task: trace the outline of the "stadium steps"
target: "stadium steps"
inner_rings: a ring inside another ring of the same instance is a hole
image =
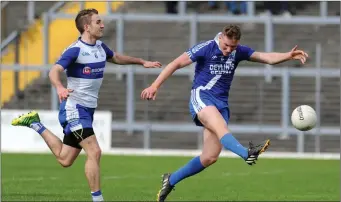
[[[140,99],[140,92],[146,87],[155,79],[155,76],[147,76],[139,75],[135,77],[135,103],[136,112],[135,117],[137,121],[149,120],[161,122],[173,121],[185,121],[190,123],[191,121],[188,109],[188,104],[190,96],[191,82],[187,76],[179,76],[171,77],[162,87],[158,94],[157,100],[152,102],[148,102]],[[240,85],[233,85],[231,92],[230,103],[231,107],[232,121],[240,123],[252,123],[259,120],[258,114],[254,115],[253,112],[260,103],[256,103],[259,99],[259,90],[257,86],[259,78],[246,80],[240,77],[235,77],[234,82]],[[125,79],[121,80],[113,79],[109,81],[105,77],[102,88],[100,92],[99,109],[106,109],[112,111],[114,115],[114,120],[124,120],[126,107],[125,102],[126,96],[125,87],[126,83]],[[280,107],[275,105],[280,102],[275,98],[261,101],[269,108],[280,110]],[[268,91],[277,91],[272,85],[264,85],[265,93]],[[271,112],[267,114],[273,114],[279,119],[278,115]],[[240,86],[245,86],[242,88],[236,88]],[[276,104],[267,104],[274,102]],[[248,89],[244,87],[248,85]],[[115,88],[115,92],[111,90]]]
[[[281,52],[290,50],[292,48],[297,44],[300,48],[306,50],[310,57],[309,57],[305,66],[316,67],[316,43],[321,43],[322,57],[322,67],[335,68],[339,68],[339,50],[335,44],[340,44],[340,38],[334,33],[340,33],[339,26],[337,25],[327,25],[319,26],[307,25],[303,25],[295,26],[295,29],[292,29],[292,25],[275,25],[274,28],[275,34],[274,45],[274,50]],[[291,65],[299,63],[296,62],[291,62]],[[323,32],[323,35],[320,33]],[[284,64],[279,66],[286,65]]]
[[[340,116],[340,104],[339,106],[340,91],[339,78],[323,78],[321,82],[321,110],[320,108],[321,114],[321,126],[339,126]],[[300,78],[298,79],[292,79],[290,88],[295,89],[290,96],[290,102],[291,100],[290,106],[292,110],[299,105],[305,104],[310,105],[315,108],[315,79],[309,78]]]
[[[138,23],[130,22],[125,24],[125,54],[160,61],[165,65],[188,48],[188,25],[180,23]],[[279,124],[281,117],[281,78],[276,78],[272,83],[263,85],[264,90],[262,102],[262,108],[260,108],[259,90],[260,86],[260,81],[264,82],[264,77],[235,77],[232,85],[230,98],[231,114],[231,122],[238,124],[242,123]],[[139,97],[142,89],[146,87],[155,79],[155,75],[136,76],[135,82],[136,120],[146,120],[174,122],[178,121],[191,123],[190,116],[188,110],[188,104],[191,81],[185,76],[181,77],[175,76],[168,80],[163,86],[158,96],[158,100],[151,102],[141,101]],[[113,120],[124,120],[126,107],[126,79],[118,80],[112,76],[105,76],[100,94],[99,105],[99,110],[109,110],[113,112]],[[197,134],[186,134],[158,133],[156,136],[152,135],[153,142],[151,147],[170,148],[196,148]],[[339,115],[332,118],[331,114],[337,111],[339,103],[335,98],[340,94],[336,87],[338,80],[325,79],[322,90],[326,99],[323,105],[324,111],[329,113],[323,117],[325,125],[334,125],[336,118],[339,122]],[[275,140],[273,148],[277,151],[296,151],[296,137],[293,136],[286,140],[278,140],[278,135],[266,136],[259,134],[251,135],[237,134],[246,145],[248,140],[257,139],[261,140],[268,136]],[[303,101],[301,91],[311,96],[309,88],[315,84],[300,78],[292,79],[291,89],[293,90],[290,107],[293,107],[301,103],[307,104],[307,101]],[[113,143],[117,147],[130,147],[138,145],[142,147],[143,136],[137,132],[130,136],[123,132],[113,132]],[[260,25],[252,32],[244,30],[242,42],[251,46],[258,50],[264,50],[264,25]],[[278,45],[275,39],[275,48],[285,52],[291,48],[291,44],[294,44],[306,36],[316,37],[316,33],[312,34],[313,27],[306,31],[298,29],[289,34],[296,38],[285,38],[284,42]],[[223,24],[208,24],[200,23],[198,36],[200,41],[211,39],[222,28]],[[103,41],[115,48],[115,24],[106,26],[106,35]],[[327,136],[320,139],[323,146],[323,151],[339,149],[339,146],[332,144],[337,138]],[[143,2],[133,2],[138,9],[136,12],[144,12],[150,4]],[[310,51],[316,46],[309,46],[310,41],[306,40],[299,43],[300,47],[310,47],[308,54],[313,55]],[[331,34],[337,30],[333,29],[326,29],[334,43],[339,43],[339,39],[334,38]],[[243,62],[238,68],[252,65],[259,68],[263,65],[247,62]],[[277,39],[287,28],[275,29]],[[47,88],[45,98],[49,99],[50,94]],[[163,7],[159,7],[158,12],[162,12]],[[329,50],[336,52],[333,48],[329,46]],[[316,61],[312,58],[309,65]],[[335,90],[331,90],[329,86],[334,86]],[[163,6],[163,2],[159,2],[159,6]],[[166,36],[168,40],[163,39],[162,36]],[[166,142],[172,142],[171,146]],[[186,145],[180,143],[186,141]],[[331,66],[336,64],[335,60]]]
[[[271,84],[266,84],[263,86],[264,90],[261,100],[259,92],[260,88],[256,86],[258,81],[262,78],[256,78],[253,80],[240,77],[235,77],[234,84],[231,90],[230,104],[231,108],[231,122],[236,123],[249,123],[280,124],[281,96],[281,92],[277,90],[275,83],[280,86],[280,80],[276,81]],[[188,110],[189,93],[191,85],[187,76],[171,78],[162,88],[156,101],[152,102],[147,102],[139,99],[141,90],[146,86],[143,76],[137,77],[136,82],[135,94],[136,106],[136,119],[140,121],[147,120],[157,121],[161,122],[166,121],[182,121],[191,122]],[[125,80],[119,80],[106,76],[103,82],[103,87],[100,92],[99,106],[99,110],[109,110],[113,112],[113,120],[124,120],[126,110],[125,95]],[[42,80],[39,87],[36,86],[25,94],[25,102],[16,103],[10,108],[23,107],[27,107],[37,105],[37,108],[41,108],[48,109],[50,105],[50,87],[47,80]],[[290,96],[291,103],[290,106],[292,109],[300,104],[309,104],[314,106],[314,102],[308,100],[310,99],[314,101],[313,85],[313,80],[309,81],[301,80],[292,83],[291,87],[296,89]],[[334,86],[325,86],[329,89],[336,89],[328,96],[333,96],[333,101],[330,105],[331,99],[322,100],[322,117],[323,115],[322,124],[334,125],[337,124],[335,120],[339,120],[336,103],[338,103],[336,86],[338,81],[334,79]],[[43,98],[29,95],[36,95],[38,90],[45,93]],[[249,90],[242,88],[236,88],[240,86],[250,86]],[[310,86],[311,91],[306,91],[304,87]],[[256,107],[261,105],[264,107],[261,109]],[[182,85],[174,85],[174,83],[179,83]],[[271,97],[266,93],[271,93]],[[181,97],[178,95],[187,95]],[[6,108],[11,107],[8,104]],[[31,101],[27,100],[31,97]]]
[[[6,38],[9,34],[18,29],[26,28],[28,26],[27,17],[27,6],[28,2],[26,1],[17,2],[19,1],[10,1],[2,11],[2,17],[4,18],[1,25],[1,29],[3,30],[2,34],[5,34],[1,37]],[[50,8],[55,4],[55,2],[43,1],[38,2],[40,3],[35,3],[35,16],[39,16],[44,12]]]
[[[43,65],[43,24],[42,19],[38,19],[29,27],[27,31],[23,32],[20,38],[19,53],[19,65]],[[75,29],[69,29],[69,27],[74,27],[74,19],[56,19],[51,22],[49,33],[49,53],[48,60],[49,64],[54,63],[58,58],[64,49],[69,46],[72,42],[76,40],[79,35],[78,31]],[[14,75],[13,71],[5,70],[1,76],[2,89],[1,100],[1,105],[9,101],[14,94]],[[25,87],[40,76],[40,71],[27,71],[23,70],[19,72],[19,84],[20,90],[24,90]],[[9,47],[7,54],[3,55],[1,59],[3,64],[14,64],[15,52],[14,45]],[[94,7],[101,13],[106,13],[106,2],[85,2],[85,8],[90,8]],[[61,11],[70,14],[77,14],[80,8],[78,3],[71,2],[66,4]],[[124,3],[121,2],[112,2],[112,9],[116,9]],[[70,30],[68,31],[62,31],[60,30]]]
[[[188,34],[189,25],[186,23],[142,23],[126,22],[126,31],[129,35],[129,43],[133,44],[153,41],[152,43],[158,44],[156,40],[161,36],[167,36],[171,41],[165,46],[161,46],[163,50],[157,51],[149,46],[151,48],[146,48],[146,44],[140,49],[125,43],[125,52],[137,55],[146,56],[145,52],[150,51],[147,55],[153,58],[157,58],[163,62],[167,62],[188,48]],[[313,57],[315,53],[315,46],[307,36],[318,40],[322,43],[323,57],[322,65],[329,67],[338,67],[339,61],[338,54],[339,50],[330,49],[330,46],[335,43],[340,44],[339,37],[334,33],[339,33],[339,27],[331,25],[320,26],[318,27],[309,25],[295,26],[295,29],[292,29],[292,25],[275,25],[274,28],[275,33],[274,48],[277,51],[289,51],[293,46],[297,44],[302,48],[306,49],[308,53],[312,56],[307,62],[307,66],[315,66],[315,61]],[[165,7],[164,2],[152,2],[154,4],[142,2],[136,2],[132,3],[127,3],[121,12],[126,12],[145,13],[149,12],[154,13],[165,13]],[[264,41],[264,25],[257,25],[255,29],[251,31],[247,30],[243,30],[242,43],[247,44],[257,50],[264,51],[264,43],[258,43]],[[225,23],[199,23],[198,28],[198,41],[204,41],[212,38],[217,32],[221,30]],[[319,12],[319,2],[311,2],[309,3],[302,3],[301,8],[296,11],[298,15],[306,14],[303,12],[308,9],[312,10],[315,15]],[[178,41],[181,45],[171,46],[176,49],[170,53],[168,51],[168,57],[166,58],[161,54],[165,47],[169,47],[169,43],[176,44],[172,41],[175,35]],[[332,14],[339,10],[339,2],[328,2],[329,13]],[[297,65],[297,62],[288,62],[277,66]],[[260,66],[262,65],[245,62],[245,65],[251,65]],[[217,14],[223,14],[225,9],[214,12]],[[136,36],[134,30],[139,30],[139,35]],[[190,7],[189,13],[194,11]],[[322,38],[328,38],[328,40],[322,40]],[[323,31],[323,35],[319,34]],[[148,31],[153,29],[153,32]],[[133,39],[134,37],[138,39],[138,40]]]
[[[5,102],[3,108],[8,109],[22,109],[29,110],[38,109],[42,109],[46,110],[51,109],[51,86],[48,78],[40,78],[27,85],[25,89],[20,95],[16,96],[13,97],[10,102]]]
[[[126,39],[125,46],[125,53],[141,57],[146,57],[159,60],[164,63],[168,62],[188,48],[188,24],[184,23],[138,23],[130,22],[125,24],[127,30],[125,34]],[[231,122],[238,123],[251,123],[280,124],[281,102],[281,78],[276,78],[272,83],[264,85],[263,104],[263,109],[258,108],[259,103],[255,103],[255,99],[259,97],[259,89],[255,88],[253,94],[246,90],[250,86],[259,86],[259,81],[263,81],[265,78],[247,78],[249,83],[245,81],[241,78],[235,77],[232,85],[230,102],[232,113]],[[311,39],[307,39],[307,36],[316,39],[320,39],[319,34],[322,29],[326,32],[323,36],[328,35],[329,40],[325,41],[319,40],[322,44],[323,56],[322,65],[329,67],[338,67],[338,50],[329,47],[332,44],[339,43],[339,39],[335,37],[339,31],[337,26],[320,26],[319,29],[313,26],[306,25],[298,27],[294,29],[284,25],[279,26],[275,25],[275,33],[274,48],[278,51],[289,51],[296,43],[302,48],[306,49],[311,56],[306,66],[315,66],[314,53],[315,55],[315,44],[311,44]],[[264,51],[264,25],[257,25],[256,29],[251,32],[243,29],[242,41],[257,50]],[[225,24],[215,23],[199,23],[198,28],[198,41],[204,41],[213,38],[215,35]],[[174,111],[184,110],[183,116],[188,120],[188,100],[183,100],[179,98],[173,98],[172,104],[184,102],[174,107]],[[168,88],[164,87],[164,90],[170,92],[174,90],[180,94],[184,94],[189,96],[188,89],[190,85],[187,80],[183,79],[173,83],[179,86],[186,86],[186,91],[179,91],[179,89]],[[311,86],[311,84],[306,84],[299,78],[294,78],[291,87],[294,93],[297,89]],[[143,13],[149,10],[148,4],[140,2],[133,4],[140,9],[135,12]],[[290,107],[294,107],[301,103],[302,98],[293,96]],[[332,125],[338,117],[334,115],[334,121],[327,118],[331,114],[322,114],[326,123]],[[168,46],[159,45],[160,36],[167,36]],[[331,106],[323,104],[329,113],[332,112],[339,107],[335,105]],[[260,67],[263,65],[247,62],[243,62],[240,67],[244,66],[253,66]],[[290,66],[297,65],[297,62],[287,62],[277,66]],[[141,104],[137,104],[137,112],[141,106],[140,113],[144,112],[146,105]],[[164,5],[159,3],[160,8],[157,12],[164,12]],[[171,120],[179,120],[173,111]],[[335,86],[326,78],[327,85]],[[167,51],[166,55],[162,54],[166,48],[173,51]],[[164,112],[164,120],[168,120],[165,114],[170,112]],[[154,102],[148,107],[159,105]],[[114,45],[115,42],[114,35],[111,40]],[[281,145],[287,140],[279,140]],[[283,147],[283,151],[289,147],[287,145]],[[134,29],[140,30],[136,35]],[[153,120],[153,116],[149,115],[149,119]],[[333,93],[325,97],[329,98]],[[292,150],[296,150],[296,146],[294,146]],[[160,99],[161,95],[159,93],[158,98]],[[125,9],[129,12],[129,7]],[[153,47],[154,43],[158,47]],[[340,95],[336,91],[335,95]],[[294,143],[289,143],[289,145],[294,145]],[[157,10],[153,7],[153,11]]]
[[[175,134],[168,132],[151,132],[150,147],[156,149],[197,149],[198,143],[198,133],[186,133],[180,132]],[[249,141],[256,143],[261,142],[266,139],[271,139],[271,145],[267,151],[274,152],[297,152],[297,136],[294,135],[289,137],[288,139],[278,139],[278,136],[274,134],[273,135],[255,134],[238,134],[234,133],[234,135],[239,141],[243,146],[248,146]],[[119,148],[143,148],[143,132],[134,132],[133,134],[129,135],[123,131],[112,131],[112,147]],[[340,137],[334,136],[328,136],[322,135],[320,137],[321,145],[320,152],[339,152],[339,145]],[[315,137],[306,135],[305,138],[304,152],[315,152],[314,148],[315,146]]]
[[[124,38],[130,40],[125,40],[125,53],[139,57],[148,58],[152,60],[156,59],[163,63],[167,63],[185,51],[189,48],[188,37],[188,26],[175,23],[143,23],[144,27],[140,27],[139,23],[130,22],[125,24],[126,30]],[[275,28],[274,50],[281,52],[289,51],[297,44],[301,48],[306,50],[310,56],[305,66],[315,67],[315,55],[316,43],[311,43],[311,39],[307,39],[307,35],[321,42],[322,52],[322,67],[337,68],[339,63],[339,50],[336,48],[329,48],[334,44],[340,44],[339,38],[334,34],[339,32],[338,26],[328,25],[317,27],[306,25],[302,25],[303,28],[292,30],[286,25],[276,25]],[[243,31],[242,42],[259,51],[264,51],[264,26],[259,25],[256,32]],[[212,39],[221,28],[223,24],[214,23],[206,28],[204,23],[199,23],[199,28],[198,41],[202,41]],[[298,61],[289,61],[275,66],[277,67],[290,66],[301,66]],[[250,66],[261,67],[265,65],[243,61],[240,66]],[[319,33],[322,31],[325,32],[324,36],[327,36],[328,40],[322,40]],[[109,43],[114,44],[116,39],[113,36]],[[137,29],[140,31],[138,35],[133,31]],[[167,35],[167,40],[160,37]],[[155,32],[149,32],[152,28]]]
[[[121,121],[125,120],[126,116],[126,83],[125,79],[119,80],[113,75],[108,74],[106,75],[105,75],[103,80],[102,87],[100,90],[99,95],[98,106],[98,110],[108,110],[112,111],[112,115],[113,121]]]
[[[313,2],[315,3],[310,2],[305,8],[304,10],[301,10],[297,13],[300,15],[308,15],[315,16],[320,14],[320,3],[318,2]],[[328,1],[328,15],[331,16],[335,16],[337,12],[340,12],[340,2],[338,1]]]
[[[3,16],[1,27],[5,36],[9,35],[13,31],[20,29],[26,29],[28,25],[27,18],[27,2],[9,2],[7,6],[2,11],[2,18]],[[15,89],[14,82],[14,72],[7,70],[1,70],[1,107],[4,102],[8,101],[13,94]],[[23,90],[27,83],[31,78],[36,76],[35,72],[20,71],[19,76],[19,89]],[[7,53],[1,59],[2,64],[15,64],[15,50],[13,45],[8,48]],[[41,2],[35,5],[36,16],[40,16],[45,10],[47,10],[56,2]],[[31,34],[34,30],[30,29],[20,38],[21,42],[20,44],[21,48],[20,51],[26,51],[22,49],[27,45],[28,47],[27,38],[30,38]],[[19,63],[25,65],[27,64],[26,58],[21,54],[19,57]]]

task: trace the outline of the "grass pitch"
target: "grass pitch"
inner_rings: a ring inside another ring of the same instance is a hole
[[[217,163],[196,176],[187,179],[179,183],[167,199],[171,201],[277,201],[340,201],[340,160],[310,160],[264,159],[260,158],[255,166],[249,166],[240,159],[232,158],[220,158]],[[81,155],[70,168],[62,168],[56,161],[52,154],[2,154],[1,158],[2,162],[2,201],[92,201],[84,173],[85,156]],[[187,162],[191,157],[147,157],[125,156],[103,156],[101,162],[102,190],[105,201],[155,201],[157,192],[161,184],[161,175],[165,172],[172,172]]]

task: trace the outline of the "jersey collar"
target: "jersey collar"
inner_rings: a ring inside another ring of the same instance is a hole
[[[218,54],[222,54],[222,52],[219,46],[219,38],[220,34],[223,34],[220,32],[217,34],[216,35],[214,39],[215,42],[217,46],[217,50]]]
[[[93,44],[89,44],[81,40],[81,37],[79,37],[78,40],[82,43],[88,46],[95,46],[96,44],[97,43]]]

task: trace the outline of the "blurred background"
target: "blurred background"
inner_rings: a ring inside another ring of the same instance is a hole
[[[32,110],[45,111],[57,117],[59,105],[57,95],[47,76],[49,69],[62,53],[79,35],[74,24],[74,19],[78,11],[83,8],[96,8],[105,21],[105,34],[102,40],[115,51],[133,56],[162,62],[164,66],[196,43],[212,39],[225,25],[233,23],[241,26],[242,32],[241,44],[247,45],[258,51],[290,51],[296,44],[310,55],[306,65],[302,66],[296,61],[273,66],[247,62],[242,62],[238,68],[230,91],[231,131],[245,146],[251,140],[257,142],[269,137],[273,142],[270,150],[274,152],[317,153],[340,153],[340,147],[340,28],[340,2],[325,1],[321,2],[298,1],[292,2],[244,2],[240,1],[162,2],[66,2],[59,1],[19,2],[1,1],[1,106],[4,111],[9,110],[6,115]],[[99,97],[98,111],[110,112],[109,129],[104,136],[109,138],[108,148],[173,149],[191,150],[202,148],[202,131],[192,123],[188,108],[189,98],[193,75],[193,65],[175,73],[162,87],[155,102],[140,101],[140,92],[154,80],[161,70],[148,70],[138,66],[117,66],[108,63]],[[318,126],[309,132],[300,132],[293,128],[290,119],[292,110],[302,104],[311,105],[318,113]],[[5,124],[9,125],[9,120],[2,115],[2,136],[10,135],[15,129],[11,128],[4,130]],[[63,74],[63,81],[66,85],[66,78]],[[34,141],[43,141],[37,137]],[[62,131],[52,131],[58,134]]]

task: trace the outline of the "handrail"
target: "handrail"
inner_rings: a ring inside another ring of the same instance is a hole
[[[340,78],[340,69],[334,68],[323,68],[320,70],[318,70],[314,67],[307,67],[300,69],[293,67],[280,67],[269,70],[263,67],[239,66],[235,73],[236,76],[264,76],[268,73],[270,73],[274,76],[281,76],[287,71],[291,76],[296,77],[315,77],[317,72],[323,77],[336,78]],[[117,73],[126,74],[131,71],[135,74],[146,75],[146,74],[151,75],[158,75],[163,69],[149,69],[141,68],[140,66],[134,65],[124,66],[126,67],[121,69],[119,65],[107,64],[105,71],[105,74],[110,73],[108,74],[113,74]],[[32,65],[24,67],[28,70],[49,71],[50,70],[49,66],[43,65]],[[16,64],[12,65],[2,65],[2,70],[13,70],[18,71],[22,70],[24,66]],[[184,68],[179,70],[173,73],[176,75],[190,75],[194,73],[193,68]]]
[[[252,17],[248,16],[236,16],[224,15],[202,14],[187,14],[179,16],[180,15],[162,14],[140,14],[136,13],[132,14],[128,13],[113,13],[104,15],[103,18],[107,20],[117,20],[122,19],[126,21],[140,21],[163,22],[167,22],[180,21],[178,22],[190,21],[195,16],[199,22],[209,22],[222,23],[226,22],[245,23],[251,22],[252,23],[260,23],[264,24],[269,19],[275,24],[340,24],[340,17],[338,16],[319,17],[311,16],[294,16],[289,19],[282,17],[270,16],[272,15],[264,16],[256,16]],[[52,19],[73,19],[75,16],[71,14],[59,13],[55,13],[48,16]]]
[[[5,8],[10,2],[8,1],[1,1],[1,10]]]
[[[18,37],[19,33],[16,29],[15,31],[14,31],[1,42],[1,51],[2,53],[4,49],[14,40]]]
[[[1,54],[3,54],[5,48],[11,43],[19,36],[19,31],[17,30],[19,29],[15,30],[1,42]],[[54,13],[55,12],[65,4],[66,3],[61,1],[56,3],[46,12],[50,13]],[[2,2],[1,6],[1,10],[2,9],[10,2],[6,2],[5,6],[4,7]]]

